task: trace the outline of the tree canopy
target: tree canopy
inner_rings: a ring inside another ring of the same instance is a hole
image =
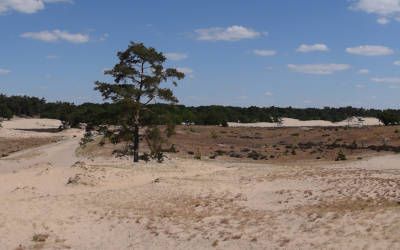
[[[173,92],[170,88],[161,86],[162,83],[170,83],[174,86],[177,86],[176,80],[180,80],[184,78],[184,74],[173,68],[165,68],[166,57],[160,52],[151,47],[147,47],[142,43],[131,42],[126,50],[117,53],[119,62],[110,70],[104,72],[114,78],[114,83],[98,82],[97,80],[95,89],[101,93],[105,100],[109,100],[124,107],[121,111],[118,121],[125,134],[127,132],[132,133],[133,139],[133,153],[135,162],[139,161],[139,127],[143,125],[141,117],[141,113],[148,110],[144,107],[154,101],[159,101],[172,104],[178,103],[178,99],[174,96]]]

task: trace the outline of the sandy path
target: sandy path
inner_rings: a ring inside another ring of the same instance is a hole
[[[56,143],[26,150],[18,152],[7,157],[0,159],[0,173],[5,173],[40,165],[49,165],[59,167],[69,167],[80,159],[75,155],[75,151],[79,144],[80,138],[68,137]]]

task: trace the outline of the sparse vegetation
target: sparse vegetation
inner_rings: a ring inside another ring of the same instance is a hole
[[[47,234],[43,234],[39,233],[41,234],[34,234],[32,238],[32,241],[37,242],[44,242],[48,239],[49,235]]]
[[[93,132],[89,130],[90,131],[86,131],[84,135],[81,139],[80,144],[81,147],[84,147],[89,143],[94,141],[93,134]]]
[[[194,158],[198,160],[201,160],[202,159],[202,155],[200,149],[198,148],[194,155]]]
[[[146,129],[145,138],[148,146],[150,150],[150,157],[157,160],[157,161],[161,163],[164,159],[163,146],[166,141],[164,137],[163,137],[160,129],[156,126],[154,126]]]
[[[346,155],[342,152],[344,151],[340,150],[337,155],[335,159],[335,161],[345,161],[347,160]]]

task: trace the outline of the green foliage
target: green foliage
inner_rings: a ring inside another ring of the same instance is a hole
[[[336,158],[335,161],[346,161],[347,159],[346,155],[344,154],[342,150],[341,149],[338,153]]]
[[[84,147],[89,143],[94,141],[93,134],[91,131],[86,131],[84,135],[81,139],[80,144],[81,147]]]
[[[7,119],[11,119],[13,115],[13,113],[9,107],[4,103],[0,103],[0,118]]]
[[[99,91],[105,100],[110,100],[123,108],[119,114],[117,124],[121,126],[124,130],[129,130],[133,135],[133,148],[134,162],[139,161],[139,127],[144,125],[141,115],[148,104],[154,101],[160,101],[173,104],[178,102],[171,89],[166,87],[161,87],[161,83],[172,83],[172,85],[177,86],[176,80],[180,80],[184,78],[184,74],[173,68],[164,68],[163,64],[167,61],[165,56],[151,47],[147,47],[142,43],[137,43],[131,42],[126,50],[116,53],[119,61],[112,69],[103,72],[115,79],[113,83],[99,82],[97,80],[95,90]],[[156,114],[152,113],[146,118],[150,120]]]
[[[176,134],[176,133],[175,129],[176,127],[175,123],[171,122],[169,122],[167,123],[166,132],[166,136],[169,138],[174,135]]]
[[[200,149],[198,148],[194,154],[194,159],[201,160],[202,156]]]
[[[217,133],[213,130],[211,130],[210,135],[212,139],[217,139],[218,137]]]
[[[387,110],[383,111],[374,109],[367,109],[347,107],[339,108],[330,108],[326,107],[321,109],[314,108],[300,109],[289,107],[284,108],[274,107],[252,107],[210,106],[188,107],[181,105],[169,105],[160,103],[158,104],[150,104],[141,108],[140,124],[145,125],[164,125],[170,123],[179,124],[183,122],[192,122],[198,125],[224,125],[226,121],[233,122],[239,121],[243,123],[252,122],[276,122],[279,117],[286,117],[304,120],[325,120],[335,122],[344,120],[348,117],[352,116],[365,117],[377,117],[386,125],[396,124],[400,122],[400,110]],[[132,115],[127,115],[125,110],[130,110],[126,104],[122,102],[97,104],[91,103],[84,103],[80,105],[63,102],[47,102],[43,99],[25,96],[10,96],[0,95],[0,113],[9,118],[13,115],[59,119],[67,122],[73,127],[77,127],[81,123],[89,123],[94,125],[111,124],[117,125],[128,119],[132,118]]]
[[[163,151],[163,146],[166,141],[164,137],[163,137],[160,129],[156,126],[154,126],[146,129],[145,136],[146,141],[150,150],[150,157],[154,159],[157,159],[158,162],[162,162],[164,158]]]
[[[379,114],[378,115],[377,117],[385,126],[394,125],[400,124],[400,116],[398,112],[394,112],[393,110],[386,110],[388,111],[384,111]]]

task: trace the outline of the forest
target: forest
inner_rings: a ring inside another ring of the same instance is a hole
[[[182,105],[150,104],[143,111],[142,120],[143,124],[162,124],[171,123],[180,124],[184,122],[194,123],[200,125],[224,125],[228,122],[240,122],[244,123],[255,122],[276,122],[282,117],[294,118],[301,120],[325,120],[335,122],[341,121],[353,116],[372,117],[377,117],[386,125],[398,124],[400,120],[400,110],[396,110],[392,109],[388,110],[368,109],[349,107],[332,108],[328,107],[320,108],[313,108],[273,107],[243,107],[221,106],[216,105],[192,107]],[[82,123],[86,123],[94,125],[107,124],[118,124],[118,120],[123,112],[123,106],[111,103],[85,103],[78,105],[66,102],[47,102],[44,98],[40,98],[27,96],[14,96],[0,95],[0,116],[4,119],[9,119],[14,116],[27,117],[54,118],[62,120],[75,127]]]

